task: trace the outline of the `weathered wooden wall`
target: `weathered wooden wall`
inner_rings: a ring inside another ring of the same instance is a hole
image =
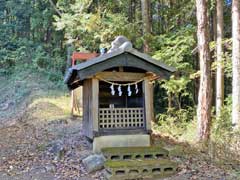
[[[83,83],[83,131],[84,135],[90,138],[91,140],[94,136],[94,132],[98,132],[98,99],[99,89],[98,80],[96,79],[85,79]]]
[[[91,116],[90,108],[91,96],[91,90],[92,86],[91,81],[90,79],[86,79],[85,81],[84,79],[83,86],[83,131],[84,135],[90,138],[94,137],[93,136],[92,129],[90,128],[91,124],[90,118]]]
[[[83,93],[82,86],[79,87],[71,91],[71,114],[75,116],[82,116],[83,114]]]
[[[151,122],[153,119],[153,98],[152,100],[153,96],[153,91],[152,84],[150,82],[149,78],[147,77],[146,76],[143,82],[144,101],[145,111],[146,126],[146,130],[149,131],[151,131]]]

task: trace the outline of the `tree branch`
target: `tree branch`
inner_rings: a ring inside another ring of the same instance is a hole
[[[62,16],[62,14],[59,9],[58,10],[55,4],[54,4],[52,0],[49,0],[50,3],[53,8],[60,17]]]

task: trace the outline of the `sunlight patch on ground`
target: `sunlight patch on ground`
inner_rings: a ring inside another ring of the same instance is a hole
[[[182,126],[178,124],[175,125],[174,123],[170,124],[166,123],[165,124],[159,125],[155,123],[152,124],[153,129],[153,133],[156,134],[160,134],[164,136],[167,136],[171,138],[176,139],[179,141],[184,142],[194,143],[196,141],[196,137],[197,131],[196,133],[197,126],[196,121],[193,121],[187,124],[186,122],[183,126],[182,124]]]
[[[65,118],[70,116],[71,111],[70,108],[70,97],[65,95],[66,96],[62,95],[63,96],[55,97],[44,97],[36,99],[33,102],[29,107],[29,111],[33,113],[31,113],[32,118],[41,120],[42,121],[51,121]]]
[[[191,143],[197,142],[196,141],[197,135],[196,137],[197,131],[197,126],[196,121],[191,121],[193,122],[189,123],[187,127],[185,132],[179,137],[179,140],[183,141],[187,141]]]

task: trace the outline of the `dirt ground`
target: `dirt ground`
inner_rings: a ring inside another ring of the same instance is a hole
[[[88,174],[82,164],[82,159],[91,154],[91,143],[82,135],[82,125],[81,118],[73,118],[70,116],[69,103],[69,95],[38,97],[19,104],[20,108],[15,111],[14,115],[8,117],[3,115],[15,107],[10,93],[11,86],[8,91],[5,89],[2,97],[0,96],[0,149],[0,180],[91,180],[99,180],[103,179],[103,170]],[[178,174],[164,180],[235,180],[240,179],[238,167],[229,165],[220,167],[213,164],[210,158],[203,152],[197,153],[189,150],[189,146],[173,143],[158,136],[153,136],[153,140],[155,144],[160,144],[169,150],[173,160],[179,163],[179,170]],[[32,94],[32,91],[27,91],[27,95]]]
[[[82,159],[91,154],[91,146],[81,133],[81,123],[80,119],[67,119],[63,120],[59,120],[49,124],[35,127],[33,124],[23,123],[0,130],[0,179],[27,179],[47,180],[58,179],[82,179],[87,180],[100,179],[100,172],[92,174],[87,174],[81,163]]]
[[[31,112],[26,112],[24,119],[12,126],[0,129],[0,179],[3,180],[21,179],[26,180],[42,180],[65,179],[72,179],[87,180],[102,179],[102,171],[96,172],[88,175],[81,162],[83,158],[91,154],[91,145],[82,134],[81,119],[78,118],[74,119],[68,118],[47,122],[41,121],[41,123],[36,119],[29,118],[38,108],[31,109]],[[237,177],[225,170],[219,168],[197,156],[182,154],[178,152],[174,154],[172,150],[173,159],[179,163],[179,173],[175,176],[167,179],[172,180],[199,179],[206,180],[210,179],[217,180],[237,179]],[[170,149],[175,147],[171,145],[168,145],[169,150]],[[49,109],[49,105],[43,104]]]

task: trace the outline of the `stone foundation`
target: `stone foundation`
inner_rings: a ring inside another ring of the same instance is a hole
[[[164,177],[168,177],[173,175],[177,173],[178,164],[170,160],[168,155],[169,153],[167,150],[158,146],[149,146],[145,147],[127,147],[107,148],[103,148],[102,151],[103,154],[106,159],[105,164],[104,162],[105,171],[104,175],[107,180],[119,180],[140,179],[153,180],[158,179]]]
[[[171,161],[167,159],[161,159],[159,160],[155,159],[153,160],[145,160],[125,161],[107,161],[104,166],[105,166],[106,170],[105,175],[106,179],[111,180],[120,180],[139,179],[148,179],[155,180],[160,178],[167,177],[171,176],[177,173],[177,163]]]
[[[113,135],[105,136],[95,137],[93,141],[93,152],[96,153],[100,153],[102,148],[111,147],[134,147],[149,146],[151,145],[150,140],[150,135],[146,134],[138,134],[134,135]]]

